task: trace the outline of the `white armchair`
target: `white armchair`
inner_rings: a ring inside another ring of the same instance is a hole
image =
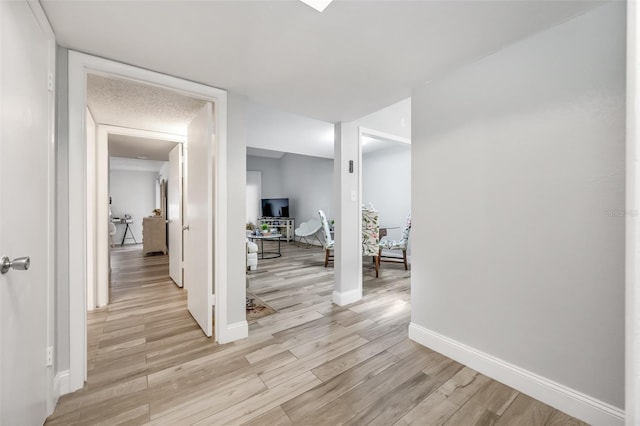
[[[320,230],[322,226],[321,222],[318,218],[313,218],[308,221],[302,223],[299,227],[295,229],[294,233],[297,238],[299,236],[298,245],[304,240],[308,245],[309,248],[312,244],[306,237],[314,237],[322,246],[322,241],[318,238],[317,234]]]
[[[247,269],[252,271],[257,269],[258,259],[258,245],[248,240],[246,241],[247,253]]]
[[[332,253],[334,249],[334,241],[332,238],[330,230],[326,216],[323,210],[318,211],[322,227],[324,238],[325,260],[324,266],[327,268],[329,261],[333,261],[334,257]]]

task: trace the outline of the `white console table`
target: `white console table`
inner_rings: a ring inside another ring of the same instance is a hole
[[[269,226],[269,229],[277,229],[279,234],[288,242],[294,239],[295,222],[295,218],[278,218],[264,217],[258,219],[258,227],[265,223]]]

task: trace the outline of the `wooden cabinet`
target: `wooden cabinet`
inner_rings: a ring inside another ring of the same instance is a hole
[[[161,252],[167,255],[166,232],[166,222],[164,218],[160,217],[145,217],[143,220],[143,252],[144,254],[156,252]]]

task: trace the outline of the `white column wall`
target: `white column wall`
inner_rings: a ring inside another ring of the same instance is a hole
[[[345,305],[362,299],[362,267],[361,244],[360,181],[360,156],[358,126],[354,123],[335,123],[334,165],[335,187],[334,192],[336,213],[335,252],[335,266],[333,302],[339,305]],[[353,161],[353,172],[349,173],[349,161]]]

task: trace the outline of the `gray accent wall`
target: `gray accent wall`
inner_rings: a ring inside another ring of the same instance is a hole
[[[286,154],[281,158],[282,176],[282,183],[285,193],[290,195],[290,211],[296,219],[296,226],[313,218],[319,218],[318,213],[319,208],[325,211],[328,219],[332,218],[334,213],[333,202],[333,183],[334,179],[333,168],[334,160],[330,159],[291,154]]]
[[[246,170],[262,172],[262,198],[283,198],[287,197],[282,186],[282,180],[281,159],[277,158],[272,158],[252,156],[246,156]]]
[[[332,218],[333,210],[333,160],[324,158],[293,154],[284,154],[280,159],[261,157],[247,156],[247,170],[262,171],[262,198],[289,198],[291,216],[296,218],[296,228],[301,223],[312,218],[318,218],[318,209],[324,210],[328,218]]]
[[[324,210],[330,220],[335,214],[333,193],[334,183],[334,163],[331,159],[286,153],[280,159],[252,156],[247,156],[247,170],[262,171],[262,198],[289,198],[291,215],[296,218],[296,227],[302,222],[316,217],[319,209]],[[371,202],[380,212],[382,221],[386,225],[402,226],[411,208],[411,145],[398,144],[388,148],[376,151],[363,156],[363,202],[367,204]],[[401,237],[401,229],[391,230],[388,237],[396,239]]]
[[[625,56],[625,2],[612,2],[504,49],[444,77],[425,84],[412,92],[412,190],[413,215],[412,323],[617,407],[624,407]]]

